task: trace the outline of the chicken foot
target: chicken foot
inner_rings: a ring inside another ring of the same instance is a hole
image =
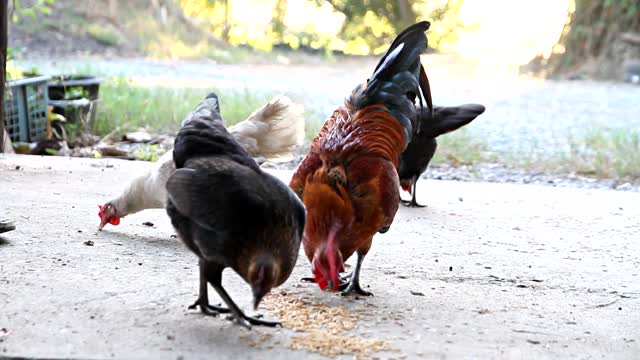
[[[371,292],[366,291],[361,288],[359,281],[360,272],[362,263],[364,259],[365,255],[360,252],[357,252],[357,261],[356,266],[352,274],[350,281],[342,283],[340,287],[341,293],[344,296],[348,295],[353,292],[359,295],[364,296],[374,296]]]
[[[262,320],[255,317],[247,316],[234,302],[226,291],[222,286],[222,280],[221,282],[223,267],[213,265],[209,263],[204,265],[206,267],[205,272],[207,276],[207,280],[213,287],[228,307],[227,312],[231,312],[231,316],[227,319],[233,320],[240,325],[250,330],[251,325],[266,326],[274,327],[277,326],[281,326],[280,322]]]
[[[338,276],[341,284],[344,284],[352,275],[352,273],[347,273],[349,274],[339,274]],[[316,283],[316,281],[314,277],[304,277],[300,279],[300,282],[315,283]]]
[[[412,180],[412,199],[409,201],[400,199],[402,200],[400,201],[410,207],[427,207],[424,205],[418,204],[416,198],[416,192],[417,182],[419,177],[418,176],[414,176]]]
[[[206,276],[206,270],[204,262],[202,259],[199,263],[200,274],[199,279],[199,295],[197,299],[193,304],[188,307],[188,309],[195,309],[196,307],[200,307],[201,312],[206,315],[213,316],[217,316],[222,313],[228,313],[231,311],[229,309],[219,306],[209,304],[208,297],[208,292]]]

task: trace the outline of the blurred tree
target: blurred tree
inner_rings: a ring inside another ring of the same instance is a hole
[[[17,22],[20,17],[29,16],[35,18],[39,14],[50,14],[51,10],[50,5],[54,4],[56,0],[33,0],[29,1],[19,0],[12,0],[11,18],[13,22]]]
[[[304,29],[293,32],[287,29],[285,19],[289,6],[289,0],[253,0],[263,6],[267,3],[271,10],[271,20],[266,31],[257,38],[248,38],[240,19],[235,19],[236,23],[230,17],[229,9],[233,6],[237,6],[233,0],[173,0],[180,4],[186,15],[207,22],[212,29],[215,36],[233,44],[245,44],[264,50],[270,50],[273,44],[287,43],[294,48],[302,48],[318,52],[336,50],[351,54],[364,55],[383,52],[399,31],[421,19],[428,19],[432,24],[429,34],[430,47],[435,48],[445,48],[456,40],[461,32],[468,30],[458,19],[463,0],[295,0],[311,2],[318,6],[328,4],[337,12],[346,15],[339,39],[331,35],[321,34],[316,31],[315,25],[311,24]]]
[[[288,0],[276,0],[273,11],[271,26],[275,39],[277,43],[282,43],[284,34],[286,29],[285,20],[287,9],[288,3],[287,5]]]
[[[179,7],[179,11],[175,11],[186,21],[189,22],[194,29],[206,23],[209,28],[207,33],[210,42],[220,47],[226,47],[230,41],[230,32],[233,26],[230,16],[231,0],[169,0],[175,2]],[[220,40],[214,41],[215,36]]]
[[[350,0],[315,0],[319,4],[325,2],[330,4],[335,10],[344,14],[347,22],[354,22],[363,17],[369,12],[371,12],[382,18],[386,19],[395,29],[402,29],[414,23],[417,18],[416,14],[413,9],[413,4],[416,0],[394,0],[390,1],[386,0],[352,1]]]
[[[620,70],[622,64],[626,59],[640,55],[640,0],[574,0],[569,10],[568,19],[559,42],[547,63],[548,68],[552,74],[575,70],[588,63],[594,64],[595,69],[588,71],[597,77],[617,77],[616,73]]]
[[[423,19],[428,20],[433,24],[429,33],[430,46],[434,48],[440,48],[456,41],[460,32],[468,30],[459,19],[459,15],[463,0],[365,0],[358,1],[346,0],[315,0],[317,4],[328,3],[337,11],[345,15],[345,22],[341,32],[344,39],[351,42],[352,47],[359,44],[363,51],[369,48],[367,52],[379,53],[385,49],[387,44],[404,28]]]

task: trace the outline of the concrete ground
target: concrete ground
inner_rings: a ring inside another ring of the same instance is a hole
[[[295,272],[270,303],[286,297],[344,309],[357,317],[350,335],[386,341],[392,350],[368,355],[381,358],[580,358],[633,359],[640,351],[640,193],[481,183],[465,183],[429,180],[418,183],[419,200],[429,206],[421,209],[400,208],[390,232],[377,236],[363,267],[362,280],[376,296],[364,299],[346,298],[320,291],[315,285],[300,283],[298,279],[311,273],[306,257],[300,256]],[[186,308],[197,296],[196,258],[177,240],[163,210],[150,210],[124,218],[121,225],[97,232],[97,206],[117,194],[131,177],[149,167],[149,163],[52,157],[0,156],[0,216],[15,219],[17,230],[3,234],[0,243],[0,356],[78,358],[159,359],[206,359],[323,357],[289,348],[291,339],[302,334],[287,328],[246,330],[222,318],[208,318]],[[223,281],[242,307],[249,309],[250,289],[234,274],[228,270]],[[277,172],[286,181],[292,172]],[[258,311],[272,317],[263,306]],[[149,220],[154,226],[141,225]]]

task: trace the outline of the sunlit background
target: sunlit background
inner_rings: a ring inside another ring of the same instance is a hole
[[[229,124],[239,121],[275,93],[286,93],[306,106],[306,135],[310,141],[325,120],[357,83],[367,79],[380,56],[402,29],[421,20],[430,20],[429,52],[421,57],[430,79],[435,104],[482,103],[488,110],[469,126],[443,138],[435,161],[468,166],[477,174],[477,164],[490,162],[545,171],[583,174],[616,179],[640,178],[639,88],[640,76],[640,3],[636,0],[358,0],[155,0],[141,1],[111,0],[15,0],[9,30],[9,80],[36,75],[78,74],[101,78],[99,108],[91,132],[98,136],[141,128],[158,133],[174,133],[183,116],[202,98],[203,91],[216,90],[228,101],[224,115]]]
[[[567,18],[567,11],[571,0],[521,0],[515,1],[493,0],[466,0],[462,5],[460,16],[462,22],[469,25],[478,24],[475,28],[467,33],[455,43],[451,45],[451,49],[466,57],[479,59],[483,61],[507,65],[520,64],[526,63],[539,53],[548,58],[554,46],[558,42]]]
[[[414,9],[421,19],[430,20],[430,10],[446,8],[456,19],[455,23],[449,19],[445,22],[433,21],[431,32],[436,39],[432,43],[438,50],[455,52],[465,57],[490,62],[494,65],[505,65],[524,64],[538,54],[548,57],[563,31],[571,0],[524,0],[514,1],[492,0],[467,0],[463,1],[445,1],[415,2]],[[280,39],[275,39],[279,35],[273,33],[274,8],[278,6],[279,0],[235,0],[218,4],[205,0],[180,0],[187,15],[209,22],[217,37],[227,36],[231,44],[248,44],[269,51],[275,42],[281,41],[297,49],[302,42],[313,48],[323,48],[361,55],[384,52],[385,46],[376,47],[355,36],[351,39],[345,39],[340,33],[345,24],[346,15],[336,11],[328,2],[304,1],[287,1],[283,19],[285,31]],[[373,12],[364,12],[362,23],[375,34],[382,34],[388,31],[389,23]],[[314,35],[306,38],[300,34]]]

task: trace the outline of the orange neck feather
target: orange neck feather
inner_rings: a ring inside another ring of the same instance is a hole
[[[335,111],[332,117],[325,125],[312,144],[313,152],[322,153],[346,160],[351,156],[358,156],[367,155],[381,157],[390,161],[397,167],[401,153],[406,146],[403,134],[403,129],[399,122],[395,119],[383,105],[372,105],[358,111],[352,116],[347,108],[342,107]]]
[[[302,199],[307,209],[307,222],[305,226],[305,251],[307,246],[313,244],[313,248],[321,242],[328,240],[330,231],[335,228],[336,224],[340,224],[343,227],[350,225],[354,218],[354,210],[349,196],[340,184],[336,190],[331,186],[325,176],[319,172],[312,176],[308,177],[305,187],[305,191]],[[311,259],[313,256],[313,252],[307,252],[307,256]]]

